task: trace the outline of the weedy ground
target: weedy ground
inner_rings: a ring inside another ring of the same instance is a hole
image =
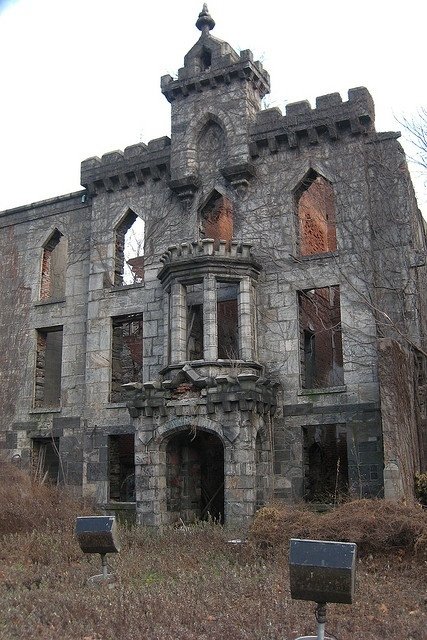
[[[356,598],[353,605],[328,605],[327,634],[340,640],[427,640],[427,512],[419,507],[407,507],[379,501],[356,501],[340,507],[329,514],[317,515],[304,508],[290,508],[274,505],[259,512],[245,545],[232,545],[228,541],[233,534],[220,526],[204,523],[185,529],[170,529],[156,533],[143,528],[121,530],[122,552],[108,557],[117,581],[113,584],[88,586],[86,579],[100,571],[99,557],[82,555],[73,533],[75,516],[91,512],[92,507],[75,500],[64,490],[32,484],[28,477],[15,470],[8,472],[3,465],[0,478],[0,640],[30,639],[53,640],[194,640],[292,640],[298,636],[315,632],[314,603],[292,600],[290,596],[287,551],[290,537],[318,537],[356,541],[359,546]]]

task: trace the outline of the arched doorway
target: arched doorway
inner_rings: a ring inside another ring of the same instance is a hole
[[[166,480],[167,510],[173,520],[182,519],[185,523],[200,519],[204,520],[210,517],[223,524],[224,518],[224,448],[220,439],[217,435],[200,430],[188,429],[170,437],[167,442],[166,449]]]

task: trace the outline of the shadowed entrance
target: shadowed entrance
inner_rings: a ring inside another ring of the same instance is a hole
[[[166,453],[167,511],[173,513],[176,519],[182,519],[185,523],[200,519],[204,520],[211,517],[222,523],[224,519],[224,447],[218,436],[202,431],[188,430],[173,436],[168,441]]]

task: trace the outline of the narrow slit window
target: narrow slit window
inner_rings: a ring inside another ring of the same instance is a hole
[[[306,256],[335,251],[337,247],[335,213],[335,199],[332,185],[323,177],[311,172],[302,185],[297,194],[297,202],[299,233],[299,246],[301,255]]]
[[[203,319],[203,283],[197,283],[186,286],[187,314],[187,359],[191,361],[203,359],[204,352],[203,347],[204,334]]]
[[[239,359],[238,307],[238,284],[226,282],[217,282],[217,324],[218,346],[218,359]]]

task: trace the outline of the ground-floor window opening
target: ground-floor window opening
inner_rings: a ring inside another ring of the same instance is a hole
[[[303,426],[304,480],[304,496],[307,501],[330,503],[336,503],[348,494],[349,486],[347,444],[347,435],[345,429],[338,425]]]
[[[32,441],[32,468],[33,474],[38,482],[49,482],[53,484],[58,484],[60,466],[59,449],[59,438],[34,438]]]
[[[168,512],[173,512],[176,519],[186,522],[211,519],[223,523],[224,519],[224,451],[222,443],[216,435],[201,431],[189,430],[171,437],[167,445],[166,454],[167,506]]]
[[[109,436],[108,443],[108,466],[109,488],[109,497],[111,501],[130,502],[135,501],[135,466],[134,443],[134,434],[125,434],[123,435],[115,435]]]

